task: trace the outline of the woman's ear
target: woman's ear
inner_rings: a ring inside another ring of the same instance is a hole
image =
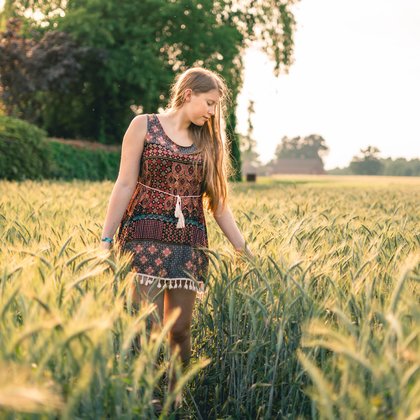
[[[186,102],[190,102],[191,100],[192,90],[189,88],[185,90],[184,95],[184,101]]]

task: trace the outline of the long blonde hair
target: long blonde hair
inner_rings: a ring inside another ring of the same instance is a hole
[[[230,97],[226,83],[220,75],[202,67],[193,67],[177,75],[170,89],[170,96],[168,105],[166,109],[180,109],[184,103],[184,93],[186,89],[190,89],[196,94],[203,93],[215,89],[219,92],[219,101],[216,105],[214,114],[202,127],[191,123],[188,129],[197,147],[197,153],[202,153],[203,159],[204,183],[203,193],[205,206],[214,214],[219,205],[223,207],[227,203],[228,193],[228,179],[232,172],[231,162],[229,158],[229,140],[226,136],[224,127],[226,108],[226,104]]]

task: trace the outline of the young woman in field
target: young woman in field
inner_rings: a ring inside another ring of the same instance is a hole
[[[227,148],[221,126],[228,90],[221,76],[216,73],[200,67],[194,67],[177,76],[171,88],[169,104],[163,114],[138,115],[132,120],[123,138],[119,173],[110,198],[103,229],[101,248],[110,248],[118,226],[118,232],[115,242],[119,249],[132,255],[132,270],[137,281],[133,285],[133,302],[138,305],[142,301],[156,303],[158,318],[153,323],[153,328],[159,328],[174,309],[180,308],[181,312],[170,332],[169,342],[172,353],[178,345],[183,366],[188,365],[191,350],[190,329],[194,304],[197,293],[205,293],[205,280],[208,273],[208,257],[203,249],[208,247],[206,223],[203,208],[207,208],[237,252],[253,257],[237,226],[228,203],[228,176],[230,169]],[[175,385],[175,378],[170,378],[169,385],[171,391]]]

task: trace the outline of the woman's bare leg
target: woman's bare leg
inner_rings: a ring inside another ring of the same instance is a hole
[[[191,353],[191,330],[192,315],[196,296],[196,292],[191,290],[180,288],[174,289],[167,289],[165,294],[164,303],[164,319],[166,320],[173,310],[179,307],[181,312],[171,329],[169,333],[169,341],[171,353],[174,354],[176,348],[179,347],[179,355],[184,369],[188,366]],[[174,369],[169,369],[173,372],[169,380],[169,391],[171,391],[175,388],[176,382],[176,378],[174,374]],[[180,401],[178,399],[175,405],[178,405]]]
[[[132,299],[134,307],[139,310],[150,303],[156,303],[156,310],[151,314],[147,320],[147,324],[146,332],[149,337],[155,332],[160,333],[163,323],[164,290],[161,288],[157,288],[156,284],[148,285],[141,284],[137,281],[134,281],[131,288],[132,294]],[[154,406],[156,413],[159,414],[163,408],[159,396],[158,398],[159,392],[155,389],[152,403]],[[135,346],[137,347],[135,351],[141,351],[141,335],[137,334],[135,338]],[[159,362],[154,362],[155,369],[157,369]]]
[[[132,296],[132,301],[135,308],[139,310],[146,305],[153,303],[157,306],[153,314],[147,319],[148,329],[150,334],[156,331],[160,331],[163,323],[164,292],[161,288],[157,288],[156,283],[149,285],[141,284],[135,279],[132,284],[131,288]],[[141,348],[140,336],[138,335],[136,339],[138,347]]]

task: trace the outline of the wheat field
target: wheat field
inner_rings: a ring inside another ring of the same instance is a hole
[[[147,325],[154,306],[148,304],[135,312],[128,291],[132,278],[127,257],[116,252],[99,251],[97,247],[113,182],[0,181],[0,418],[11,419],[154,419],[152,400],[160,391],[165,406],[159,418],[170,418],[169,407],[177,394],[183,394],[185,419],[420,419],[420,178],[301,176],[283,176],[274,178],[259,178],[256,183],[231,184],[231,206],[239,227],[256,257],[255,262],[237,255],[211,216],[207,214],[211,267],[205,295],[195,303],[192,331],[192,356],[189,368],[181,373],[175,392],[165,392],[165,372],[171,360],[165,335],[175,319],[170,319],[160,334],[149,335]],[[131,352],[132,339],[141,334],[144,344],[139,354]]]

